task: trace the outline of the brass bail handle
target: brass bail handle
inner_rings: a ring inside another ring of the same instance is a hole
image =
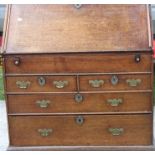
[[[110,133],[114,136],[118,136],[122,134],[124,132],[124,128],[110,128],[108,129]]]
[[[48,100],[43,100],[45,99],[41,100],[37,100],[36,103],[40,108],[48,108],[48,107],[50,103],[50,101]]]
[[[103,83],[104,85],[104,80],[89,80],[89,85],[94,88],[98,88],[102,87]]]
[[[118,105],[123,103],[123,99],[119,98],[115,98],[113,99],[109,99],[108,98],[107,103],[114,107],[118,106],[120,106]]]
[[[139,84],[143,81],[140,79],[127,79],[126,82],[130,87],[135,87],[139,85],[141,85]]]
[[[45,128],[41,129],[38,129],[38,134],[39,132],[40,136],[45,137],[49,136],[53,131],[53,129],[49,128]]]
[[[53,84],[56,88],[61,89],[67,86],[68,86],[69,82],[65,80],[63,81],[53,81]]]
[[[16,81],[16,84],[18,88],[22,89],[26,89],[30,86],[31,82],[29,81]]]

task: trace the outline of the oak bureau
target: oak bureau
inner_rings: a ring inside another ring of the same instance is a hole
[[[150,9],[148,5],[99,5],[63,4],[61,5],[8,5],[5,20],[4,38],[2,52],[2,59],[4,74],[6,101],[8,118],[9,136],[10,143],[8,150],[129,150],[153,150],[153,102],[152,98],[153,76],[152,53],[152,41],[150,13]]]

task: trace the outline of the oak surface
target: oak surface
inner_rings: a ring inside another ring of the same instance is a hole
[[[148,113],[152,111],[152,105],[151,98],[152,94],[144,92],[145,93],[90,93],[92,94],[86,93],[80,93],[81,96],[82,94],[83,99],[80,103],[75,100],[75,93],[65,94],[40,94],[18,95],[8,95],[7,100],[8,98],[8,114],[31,113],[37,114],[40,113],[40,114],[45,113],[43,114],[49,113],[53,114],[58,113],[78,113],[83,112],[81,113],[86,113],[95,112],[93,113],[102,112],[111,112],[115,113],[124,112],[148,112]],[[118,106],[112,106],[108,101],[108,99],[121,99],[122,103],[118,104]],[[35,102],[39,101],[43,101],[42,100],[50,101],[50,102],[47,107],[48,108],[42,108]]]
[[[95,146],[102,145],[126,145],[124,146],[131,145],[152,145],[152,115],[146,114],[148,115],[91,115],[87,115],[83,116],[84,120],[84,123],[80,125],[75,122],[77,115],[69,116],[9,116],[10,144],[14,146],[34,146],[63,145],[67,145],[71,146],[78,145],[97,145]],[[109,128],[123,128],[124,132],[118,136],[114,136],[109,132]],[[51,129],[54,131],[46,137],[42,137],[39,132],[38,134],[38,129]]]
[[[100,53],[98,54],[59,54],[55,55],[55,54],[51,55],[53,54],[46,55],[48,54],[38,55],[40,54],[32,55],[6,55],[5,58],[6,73],[13,74],[17,73],[20,74],[35,73],[39,74],[54,73],[104,73],[109,72],[107,73],[122,72],[151,72],[151,65],[152,57],[150,53],[146,54],[140,53],[140,62],[135,62],[135,57],[136,53],[121,54],[106,54]],[[18,57],[20,61],[19,65],[15,65],[14,62]]]

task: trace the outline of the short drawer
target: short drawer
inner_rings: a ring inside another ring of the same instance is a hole
[[[146,93],[148,92],[141,93],[137,93],[133,92],[135,93],[90,93],[92,94],[86,93],[82,93],[76,94],[72,93],[68,94],[40,94],[18,95],[9,95],[7,96],[8,106],[8,112],[9,114],[28,113],[81,113],[79,112],[86,113],[97,113],[97,112],[101,113],[116,112],[114,113],[123,112],[151,112],[152,110],[152,106],[151,101],[152,97],[152,93]]]
[[[6,79],[7,91],[10,92],[51,92],[76,91],[76,77],[72,76],[17,76],[15,77],[7,77]]]
[[[151,89],[151,76],[150,74],[144,75],[140,75],[133,74],[135,75],[104,75],[84,76],[80,76],[80,90],[83,91],[96,91],[113,90],[134,90],[147,89]]]
[[[39,74],[44,73],[84,73],[86,72],[91,73],[110,72],[108,73],[115,72],[150,72],[151,70],[152,59],[151,54],[131,54],[133,53],[127,54],[115,54],[109,53],[111,54],[66,54],[68,55],[62,54],[56,54],[54,55],[50,54],[38,55],[40,54],[31,55],[27,54],[23,55],[6,55],[5,58],[6,73],[10,74],[14,73],[18,74],[37,73]]]
[[[130,145],[152,145],[152,117],[151,113],[146,115],[87,115],[79,116],[75,115],[71,116],[9,116],[10,145],[15,146],[37,146],[62,145],[71,146],[78,145],[76,146],[89,145],[110,145],[114,145],[118,146],[121,145],[125,146]]]

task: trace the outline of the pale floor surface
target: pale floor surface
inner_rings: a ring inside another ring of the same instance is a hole
[[[5,102],[4,101],[0,101],[0,151],[2,151],[6,150],[9,142],[8,141],[8,137],[7,126],[7,122],[6,111]]]
[[[6,111],[5,103],[4,101],[0,101],[0,151],[5,151],[7,148],[9,143],[8,138],[7,122]],[[154,113],[154,118],[155,118],[155,114]],[[155,119],[154,120],[154,125],[155,123]],[[154,132],[155,134],[155,130],[154,128]]]

